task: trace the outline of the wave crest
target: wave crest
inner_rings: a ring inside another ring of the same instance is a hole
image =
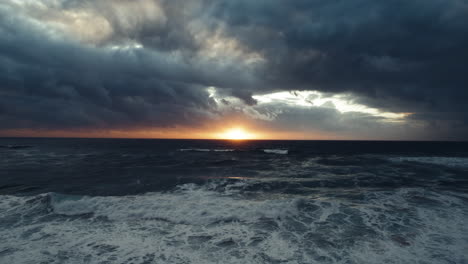
[[[270,154],[276,154],[285,155],[289,153],[289,150],[285,149],[263,149],[263,152]]]

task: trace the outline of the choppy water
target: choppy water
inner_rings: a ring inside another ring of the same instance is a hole
[[[31,139],[0,139],[0,263],[348,263],[468,263],[468,143],[414,142],[370,142],[258,141],[242,142],[163,140]]]

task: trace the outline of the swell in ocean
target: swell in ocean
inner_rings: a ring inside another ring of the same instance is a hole
[[[468,156],[463,145],[446,145],[437,151],[423,143],[399,148],[382,143],[317,142],[257,142],[243,143],[188,141],[76,140],[3,139],[0,155],[0,237],[0,263],[467,263],[468,222]]]

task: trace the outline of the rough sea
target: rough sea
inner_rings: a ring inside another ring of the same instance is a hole
[[[133,140],[129,139],[36,139],[2,138],[0,145],[0,264],[29,263],[181,263],[341,263],[345,264],[372,263],[468,263],[468,143],[456,142],[290,141]]]

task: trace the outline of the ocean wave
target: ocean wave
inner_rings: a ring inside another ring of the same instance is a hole
[[[288,154],[289,150],[285,149],[263,149],[263,152],[270,154],[279,154],[284,155]]]
[[[227,149],[219,148],[220,149],[212,148],[185,148],[183,149],[178,149],[178,151],[183,152],[233,152],[237,151],[248,152],[256,152],[260,151],[264,153],[271,154],[276,154],[285,155],[289,153],[289,150],[285,149],[253,149],[249,150],[247,149],[243,150],[226,148]]]
[[[51,205],[53,212],[63,215],[80,215],[92,213],[96,217],[101,216],[116,221],[142,219],[164,219],[170,222],[181,224],[193,224],[204,225],[234,220],[253,223],[264,217],[273,218],[292,214],[291,205],[295,201],[285,201],[280,203],[269,201],[252,201],[237,199],[229,195],[235,192],[234,185],[228,185],[221,194],[217,191],[201,188],[193,184],[187,184],[179,187],[176,191],[167,193],[152,193],[136,196],[112,197],[66,196],[55,194],[51,195]],[[254,211],[248,209],[253,207],[257,209]]]
[[[242,196],[240,190],[250,185],[245,180],[229,184],[215,182],[205,185],[185,184],[170,192],[128,196],[80,196],[51,193],[30,197],[0,196],[0,234],[4,242],[0,246],[0,262],[11,263],[67,262],[72,263],[130,262],[197,263],[311,263],[441,263],[445,262],[460,263],[468,262],[468,253],[463,249],[468,236],[468,229],[465,224],[468,217],[468,199],[449,193],[436,193],[421,188],[365,193],[361,200],[339,200],[322,197],[288,196],[284,195],[249,197]]]
[[[27,145],[0,145],[0,148],[9,149],[20,149],[33,148],[33,146]]]
[[[213,149],[195,148],[189,148],[187,149],[178,149],[178,151],[185,152],[232,152],[236,150],[234,149]]]
[[[447,166],[449,167],[468,168],[468,157],[437,157],[425,156],[421,156],[419,157],[395,157],[387,158],[390,160],[394,162],[414,162],[431,164]]]

